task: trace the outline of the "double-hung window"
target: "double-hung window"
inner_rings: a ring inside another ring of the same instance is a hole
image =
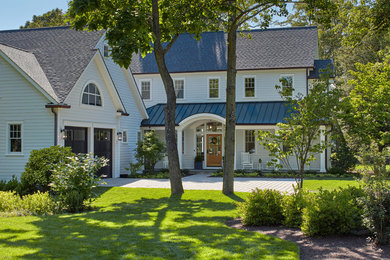
[[[293,94],[294,89],[293,86],[293,76],[291,75],[281,75],[281,76],[279,80],[281,84],[281,92],[283,96],[286,96],[291,97]]]
[[[8,124],[9,135],[9,139],[8,152],[12,154],[13,153],[22,153],[22,124],[18,123],[10,123],[12,124]]]
[[[219,98],[219,79],[217,78],[211,78],[213,79],[209,79],[209,98]]]
[[[176,97],[178,99],[184,99],[184,80],[180,79],[176,79],[175,81],[174,79],[174,85]]]
[[[151,98],[151,81],[149,80],[143,80],[145,81],[141,81],[141,91],[142,99],[146,100],[150,100]]]
[[[245,93],[245,97],[255,97],[255,78],[253,77],[245,77],[244,80]]]

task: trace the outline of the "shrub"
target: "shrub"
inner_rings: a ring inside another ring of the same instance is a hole
[[[282,203],[284,220],[283,224],[289,227],[300,227],[302,223],[302,218],[303,210],[306,206],[307,204],[307,198],[305,197],[309,196],[308,192],[301,190],[303,189],[298,189],[294,186],[294,193],[290,195],[284,195]]]
[[[154,171],[155,164],[164,157],[165,152],[166,148],[164,143],[160,141],[154,131],[145,132],[143,140],[138,142],[136,150],[136,156],[138,163],[145,165],[145,170],[149,172],[149,173],[153,173]]]
[[[29,159],[21,176],[21,194],[31,194],[39,190],[43,192],[50,190],[49,184],[51,183],[51,177],[53,169],[59,164],[68,162],[67,158],[75,155],[71,151],[71,147],[52,146],[52,147],[36,150],[31,151]]]
[[[0,180],[0,191],[16,191],[18,192],[20,188],[20,183],[16,176],[12,176],[11,180],[8,181],[8,182],[4,180]]]
[[[30,195],[23,196],[22,198],[14,192],[7,191],[9,192],[0,192],[0,212],[1,212],[8,216],[33,215],[39,215],[52,214],[57,211],[57,206],[48,192],[42,193],[38,191],[37,193]]]
[[[390,183],[388,179],[384,178],[382,180],[378,179],[378,176],[370,176],[366,174],[363,179],[364,181],[364,187],[365,195],[361,199],[363,210],[364,225],[370,230],[373,236],[374,240],[376,244],[388,244],[390,240]]]
[[[282,224],[284,218],[282,212],[282,206],[281,206],[283,195],[279,191],[273,190],[261,190],[257,189],[251,192],[244,202],[238,204],[239,208],[240,215],[242,216],[242,221],[244,225],[278,225]]]
[[[83,210],[87,206],[87,202],[90,202],[98,195],[94,193],[93,189],[99,182],[101,179],[94,174],[101,168],[107,165],[108,160],[104,158],[93,157],[91,153],[90,154],[82,155],[70,157],[68,164],[61,164],[54,170],[52,178],[53,179],[52,188],[56,195],[59,201],[61,206],[70,212],[78,212]]]
[[[308,198],[306,207],[303,211],[302,219],[303,219],[301,228],[304,234],[311,236],[318,235],[343,234],[348,234],[355,230],[361,229],[362,225],[362,220],[361,216],[362,212],[361,208],[358,204],[358,198],[363,196],[363,192],[360,188],[348,187],[349,188],[330,191],[321,189],[319,192],[307,197]]]

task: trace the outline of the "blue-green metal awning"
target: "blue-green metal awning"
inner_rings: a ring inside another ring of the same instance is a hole
[[[236,102],[236,125],[274,125],[283,122],[284,118],[288,117],[289,113],[288,105],[282,101],[275,101],[271,102]],[[185,119],[196,114],[213,114],[225,118],[226,103],[178,103],[176,107],[176,114],[175,124],[178,125]],[[164,109],[166,104],[157,104],[147,109],[149,119],[143,120],[141,124],[142,127],[165,126],[165,118]]]

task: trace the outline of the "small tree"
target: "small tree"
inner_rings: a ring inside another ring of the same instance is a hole
[[[166,149],[164,143],[158,139],[157,134],[153,131],[145,132],[143,140],[138,142],[136,152],[136,157],[139,164],[144,164],[145,170],[151,174],[153,174],[156,163],[164,157]]]
[[[328,143],[322,142],[315,142],[320,139],[320,134],[326,134],[324,126],[331,124],[332,116],[338,103],[338,99],[339,95],[337,90],[329,90],[328,80],[315,82],[306,97],[300,93],[295,97],[286,96],[286,91],[291,92],[291,89],[283,89],[279,91],[289,108],[290,117],[284,119],[286,122],[277,124],[278,129],[274,133],[267,131],[258,131],[258,140],[266,149],[270,151],[270,155],[276,157],[269,162],[279,168],[284,165],[291,169],[290,160],[291,155],[295,157],[298,168],[299,174],[296,179],[299,188],[302,188],[303,182],[305,165],[310,165],[310,163],[316,159],[314,155],[323,151],[328,147]],[[277,86],[278,90],[281,87]]]

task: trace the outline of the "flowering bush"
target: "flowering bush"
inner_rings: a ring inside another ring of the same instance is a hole
[[[70,212],[78,212],[83,210],[96,196],[93,190],[94,186],[95,188],[101,179],[96,176],[96,172],[101,168],[107,165],[108,159],[101,157],[94,157],[93,154],[87,154],[85,155],[81,155],[69,157],[69,162],[65,164],[60,164],[53,172],[52,179],[53,181],[51,185],[54,192],[59,201],[61,206]]]

